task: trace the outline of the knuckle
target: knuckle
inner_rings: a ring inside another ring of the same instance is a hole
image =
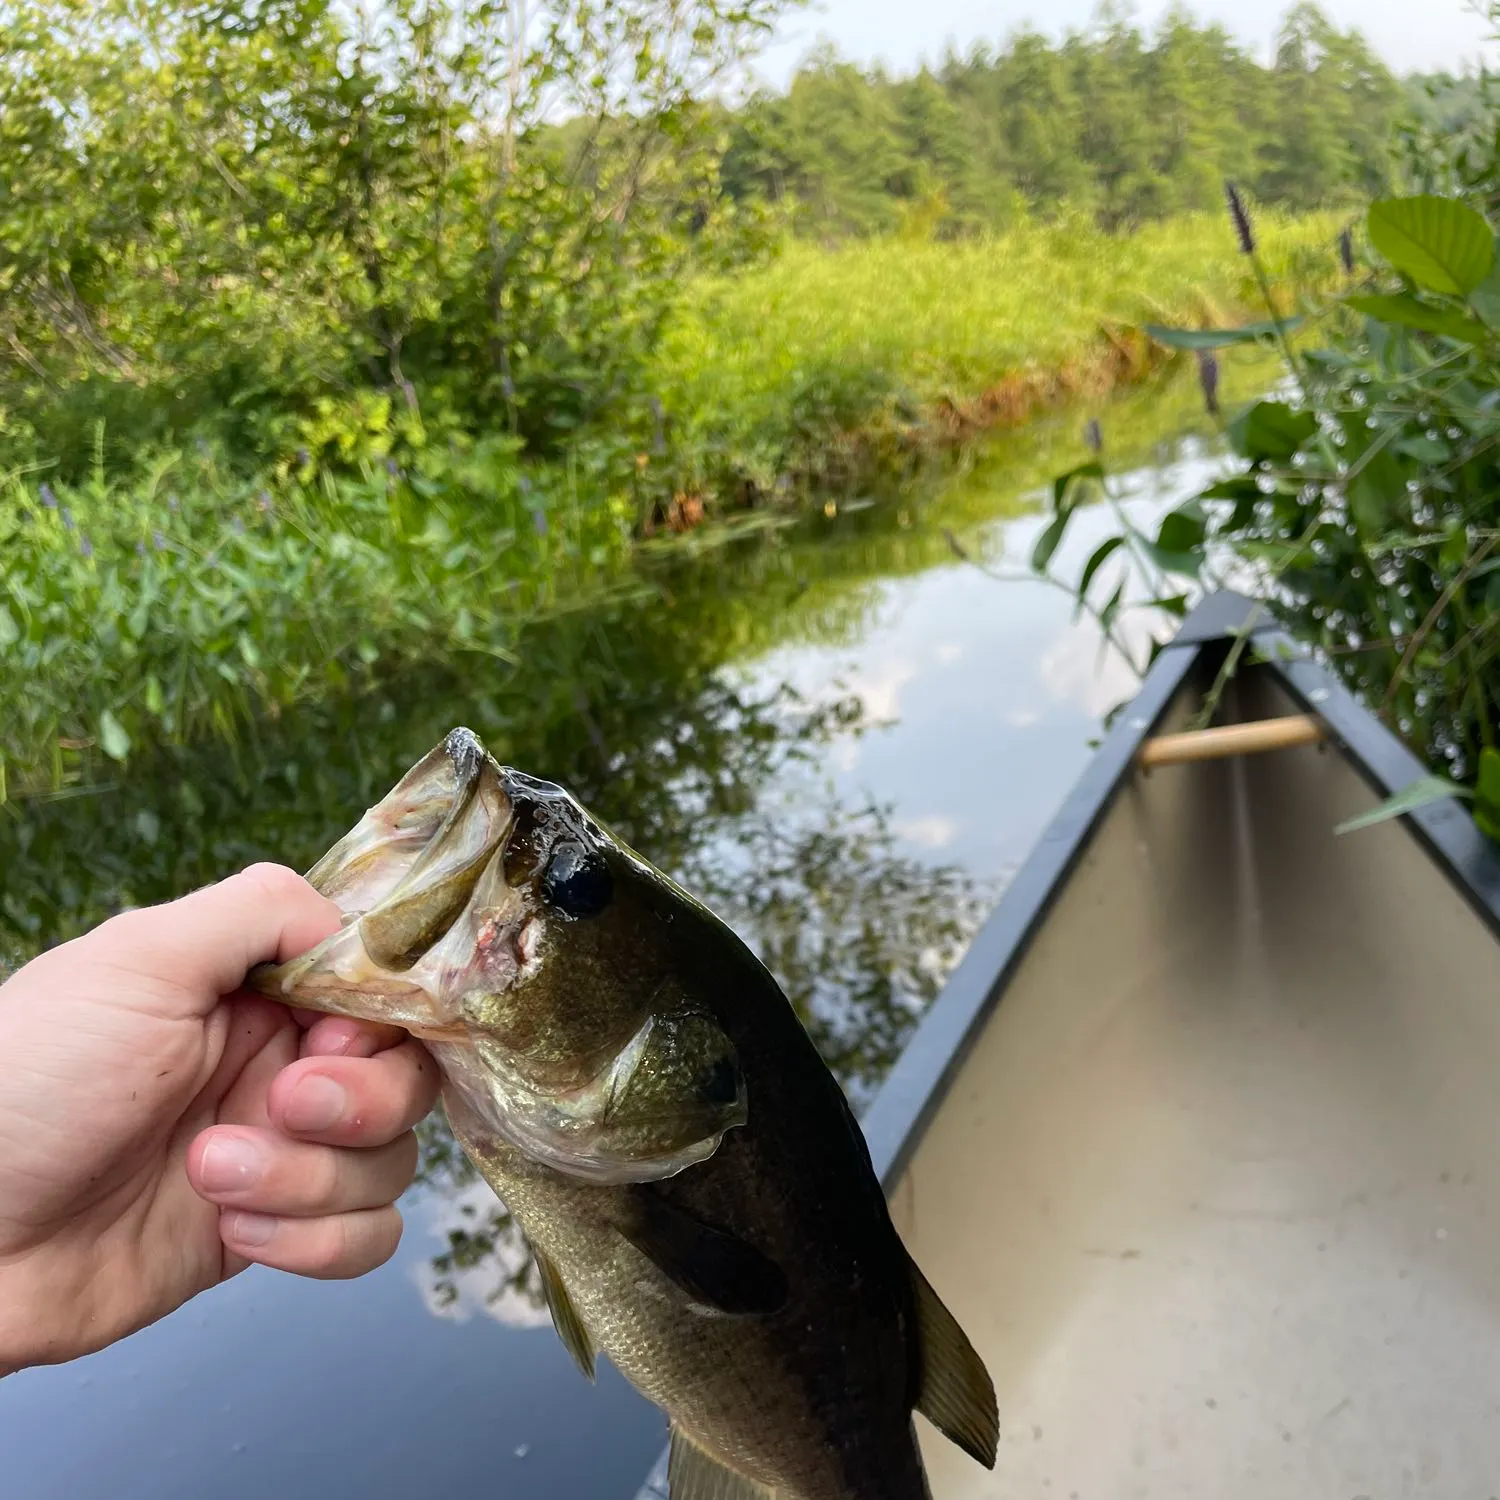
[[[258,889],[268,897],[280,897],[302,893],[306,883],[303,877],[289,867],[268,861],[262,861],[250,865],[234,878]]]

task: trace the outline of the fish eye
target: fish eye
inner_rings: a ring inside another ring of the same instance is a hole
[[[576,843],[568,842],[558,845],[554,850],[540,882],[542,898],[562,915],[569,918],[585,918],[595,916],[604,910],[612,897],[612,877],[603,856]]]

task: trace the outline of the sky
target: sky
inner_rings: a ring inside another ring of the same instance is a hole
[[[822,38],[833,40],[841,54],[868,64],[879,60],[898,71],[909,71],[923,60],[938,61],[950,40],[961,50],[978,39],[997,41],[1024,24],[1052,34],[1086,26],[1096,8],[1096,0],[883,0],[814,0],[813,6],[784,19],[777,39],[762,57],[758,71],[769,83],[785,84],[799,59]],[[1398,72],[1454,68],[1484,51],[1492,61],[1500,61],[1500,47],[1487,42],[1487,26],[1463,0],[1321,0],[1323,10],[1343,28],[1357,26]],[[1272,35],[1292,0],[1190,0],[1187,7],[1197,18],[1221,22],[1268,60]],[[1143,0],[1134,10],[1142,22],[1154,22],[1169,8],[1170,0]]]

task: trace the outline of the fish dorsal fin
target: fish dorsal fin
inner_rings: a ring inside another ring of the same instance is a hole
[[[685,1210],[670,1203],[650,1185],[641,1185],[629,1196],[627,1211],[616,1221],[621,1234],[694,1301],[729,1315],[773,1314],[785,1303],[788,1291],[786,1278],[780,1267],[757,1248],[731,1234],[709,1226]]]
[[[579,1316],[565,1285],[552,1262],[542,1251],[533,1246],[532,1251],[538,1269],[543,1290],[556,1332],[588,1380],[595,1381],[595,1350],[590,1336]]]
[[[668,1469],[668,1493],[671,1500],[774,1500],[775,1491],[730,1470],[695,1444],[675,1426],[672,1428]]]
[[[994,1468],[999,1436],[997,1405],[993,1385],[984,1364],[959,1325],[913,1262],[911,1268],[918,1322],[919,1376],[916,1407],[946,1436],[987,1468]]]

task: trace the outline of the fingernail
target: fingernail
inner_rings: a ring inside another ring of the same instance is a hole
[[[260,1180],[267,1164],[265,1153],[257,1143],[243,1137],[216,1135],[210,1139],[203,1151],[200,1166],[202,1185],[210,1192],[233,1192],[251,1188]]]
[[[324,1075],[313,1074],[302,1079],[293,1089],[284,1110],[284,1119],[287,1127],[297,1132],[316,1132],[325,1130],[337,1123],[348,1113],[349,1099],[346,1090],[334,1080]]]
[[[273,1216],[256,1213],[235,1211],[224,1214],[221,1221],[221,1237],[243,1246],[260,1247],[268,1243],[277,1231],[279,1220]]]

